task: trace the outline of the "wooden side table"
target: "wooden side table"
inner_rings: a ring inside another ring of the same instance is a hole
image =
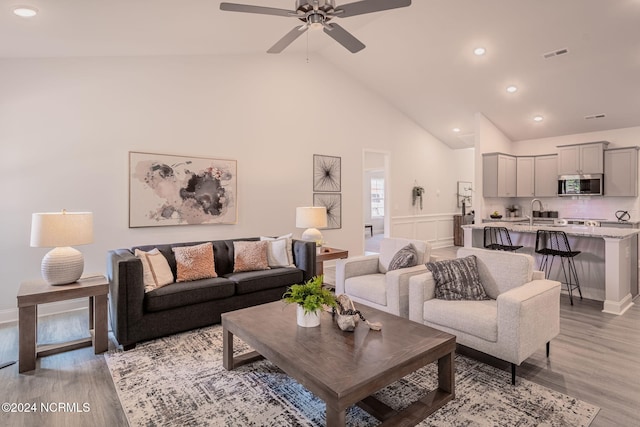
[[[22,283],[18,291],[17,300],[19,312],[18,330],[19,334],[19,373],[35,370],[37,357],[46,356],[93,345],[96,354],[107,351],[108,345],[107,299],[109,283],[103,275],[82,278],[73,284],[52,286],[41,280],[27,281]],[[89,297],[89,323],[93,336],[64,343],[37,346],[37,305],[40,304],[74,299],[84,297]]]
[[[348,251],[346,250],[339,249],[327,247],[321,247],[319,251],[316,255],[316,275],[321,275],[324,273],[323,264],[326,261],[337,259],[348,258]]]

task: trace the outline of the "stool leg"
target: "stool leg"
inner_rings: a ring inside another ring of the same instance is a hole
[[[548,255],[543,255],[541,258],[540,263],[539,270],[545,272],[545,278],[549,278],[548,272],[547,269]]]
[[[582,297],[581,290],[577,273],[574,260],[572,256],[570,259],[569,257],[570,273],[572,270],[575,282],[575,286],[578,290],[581,301],[583,299]]]
[[[573,287],[571,281],[572,283],[572,278],[571,269],[570,265],[566,267],[565,263],[568,262],[565,258],[566,257],[561,257],[561,264],[565,281],[567,285],[567,289],[569,294],[570,300],[571,305],[573,305],[572,293]],[[566,268],[569,268],[569,274],[567,274]]]

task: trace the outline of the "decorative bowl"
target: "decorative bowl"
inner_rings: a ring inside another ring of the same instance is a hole
[[[492,214],[489,216],[493,219],[500,219],[504,216],[500,215],[496,215]]]

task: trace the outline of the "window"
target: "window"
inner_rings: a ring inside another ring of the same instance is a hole
[[[372,177],[371,180],[371,217],[384,217],[384,178],[380,177]]]

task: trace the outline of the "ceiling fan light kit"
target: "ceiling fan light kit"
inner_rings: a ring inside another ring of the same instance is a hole
[[[280,53],[301,35],[309,29],[317,29],[322,28],[324,32],[352,53],[356,53],[365,48],[364,44],[346,30],[336,23],[328,23],[334,18],[342,18],[410,6],[412,0],[363,0],[335,7],[335,0],[295,0],[295,10],[290,10],[250,5],[223,2],[219,5],[221,10],[226,11],[262,14],[296,18],[303,22],[303,25],[294,28],[269,49],[267,53]]]

